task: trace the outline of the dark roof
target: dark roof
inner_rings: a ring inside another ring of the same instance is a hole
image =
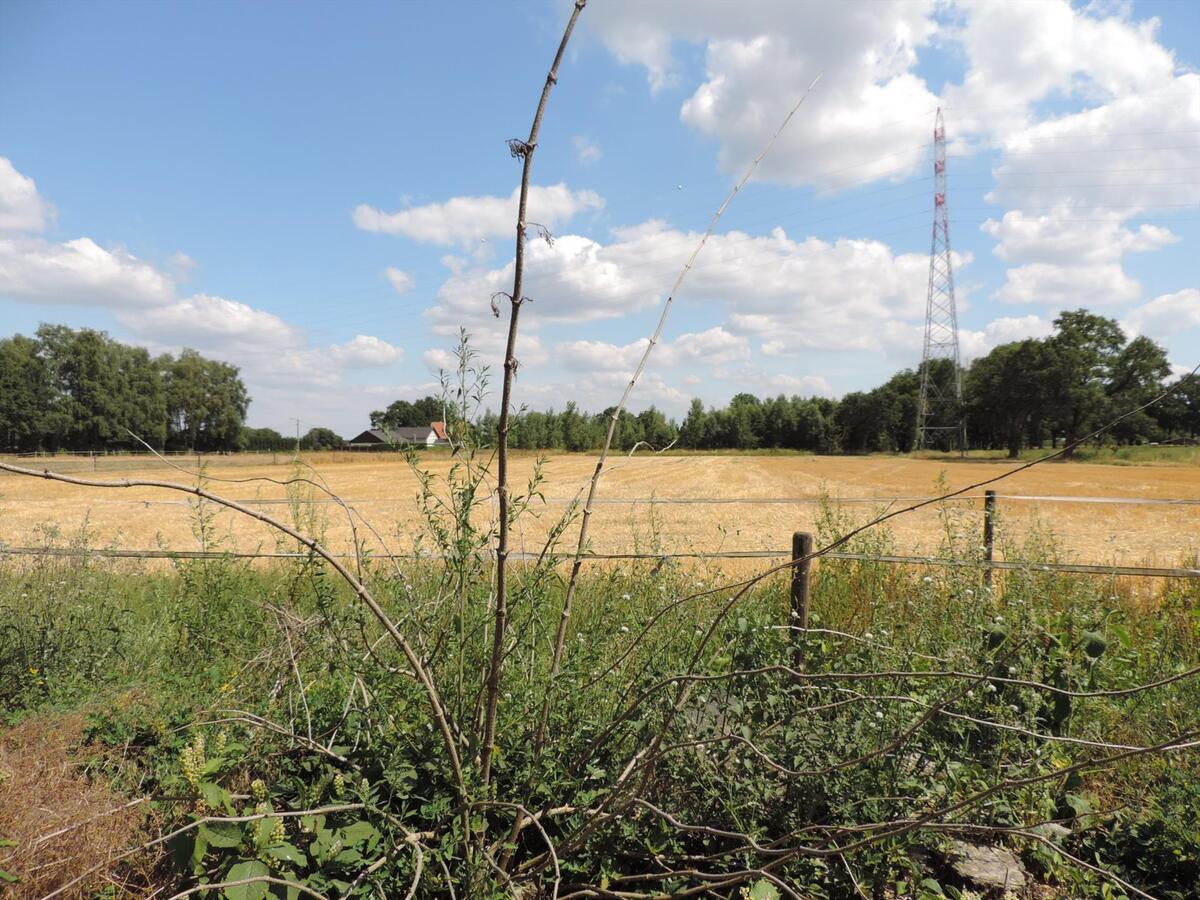
[[[419,426],[417,427],[402,427],[394,429],[388,432],[392,443],[425,443],[433,430],[430,426]]]
[[[402,427],[387,431],[380,429],[368,429],[347,442],[352,445],[363,444],[387,444],[426,443],[429,435],[434,429],[428,426],[422,427]]]

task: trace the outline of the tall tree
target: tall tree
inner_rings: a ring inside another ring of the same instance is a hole
[[[1054,354],[1055,366],[1050,382],[1055,389],[1056,420],[1067,444],[1071,444],[1090,430],[1107,408],[1107,394],[1105,388],[1115,363],[1125,343],[1125,335],[1115,320],[1090,313],[1084,309],[1061,313],[1054,321],[1056,333],[1047,340]]]
[[[177,359],[164,358],[169,438],[172,447],[201,451],[230,450],[237,448],[250,399],[239,377],[237,367],[218,361],[205,359],[196,350],[184,349]]]
[[[56,432],[63,422],[61,411],[56,408],[56,399],[51,383],[49,369],[38,341],[18,334],[12,338],[0,340],[0,448],[20,452],[37,450],[44,435]]]
[[[1054,363],[1053,349],[1044,341],[1030,339],[997,346],[986,356],[975,360],[968,373],[964,390],[968,399],[969,433],[974,441],[985,446],[1001,445],[1007,448],[1009,458],[1017,458],[1034,423],[1043,417],[1053,396],[1052,378]]]

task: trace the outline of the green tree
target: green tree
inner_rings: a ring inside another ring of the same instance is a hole
[[[238,438],[238,449],[256,451],[283,451],[294,450],[296,440],[292,437],[286,437],[274,429],[268,428],[255,428],[243,427]]]
[[[38,341],[18,334],[12,338],[0,340],[0,448],[21,452],[36,450],[41,446],[44,438],[57,432],[61,426],[62,413],[56,408],[56,398],[51,384],[49,368]]]
[[[121,344],[102,332],[87,328],[76,330],[62,325],[41,325],[37,333],[57,411],[62,414],[55,424],[56,431],[49,441],[57,446],[83,450],[107,447],[129,447],[137,444],[130,432],[152,445],[161,447],[166,434],[165,423],[166,409],[161,376],[145,350]]]
[[[698,398],[694,398],[679,432],[681,445],[686,448],[697,449],[705,447],[705,437],[707,414],[702,401]]]
[[[1125,335],[1115,320],[1095,315],[1083,309],[1061,313],[1054,321],[1056,333],[1047,340],[1054,355],[1054,368],[1048,380],[1054,391],[1053,406],[1055,410],[1054,420],[1068,445],[1089,432],[1108,408],[1108,396],[1105,387],[1125,343]]]
[[[313,427],[300,440],[301,449],[308,450],[329,450],[340,449],[345,445],[345,440],[329,428],[319,427]]]
[[[969,433],[976,444],[992,447],[1003,446],[1007,448],[1009,458],[1017,458],[1033,426],[1042,419],[1053,396],[1054,355],[1050,346],[1041,340],[1029,339],[997,346],[988,355],[975,360],[968,373],[964,388],[968,407]]]
[[[203,358],[196,350],[185,349],[177,359],[163,358],[167,403],[168,443],[175,448],[202,451],[223,451],[237,448],[250,399],[234,365]]]
[[[1165,349],[1148,337],[1140,336],[1131,340],[1119,353],[1111,364],[1104,390],[1111,408],[1107,416],[1113,417],[1148,402],[1163,391],[1165,379],[1171,374]],[[1157,438],[1160,428],[1152,412],[1143,410],[1121,421],[1110,434],[1119,441],[1128,443]]]
[[[431,396],[427,396],[413,402],[402,400],[393,401],[385,410],[375,410],[369,416],[372,428],[389,430],[404,427],[421,427],[443,419],[443,405],[441,399]]]

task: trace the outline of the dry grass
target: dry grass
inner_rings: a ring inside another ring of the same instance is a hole
[[[34,717],[0,734],[0,837],[17,845],[0,848],[0,867],[20,880],[0,888],[0,894],[13,899],[41,897],[124,848],[143,841],[147,817],[144,805],[128,806],[128,801],[113,793],[104,782],[86,777],[74,752],[81,732],[84,717],[79,713],[68,715],[45,715]],[[59,896],[70,898],[92,897],[108,884],[114,886],[116,896],[146,896],[151,872],[114,866],[103,868]],[[152,865],[154,861],[143,858],[140,865]]]
[[[815,503],[778,504],[658,505],[624,502],[644,498],[813,498],[823,492],[834,498],[927,496],[935,491],[940,474],[950,489],[1001,473],[1009,463],[882,457],[688,455],[618,459],[602,485],[592,531],[594,551],[615,552],[637,548],[667,551],[784,549],[793,530],[812,530],[818,510]],[[72,533],[87,521],[92,545],[194,549],[198,546],[182,495],[145,489],[99,491],[4,475],[0,480],[0,540],[16,546],[38,542],[40,525]],[[1002,533],[1017,543],[1034,528],[1053,535],[1065,558],[1081,562],[1179,564],[1200,550],[1200,506],[1140,506],[1001,501]],[[402,457],[323,453],[305,457],[339,494],[356,505],[384,534],[393,550],[408,551],[420,526],[416,481]],[[1024,472],[996,486],[1002,494],[1102,496],[1137,498],[1200,498],[1200,466],[1139,467],[1055,462]],[[595,458],[585,454],[558,454],[549,459],[543,491],[550,503],[513,538],[518,549],[538,550],[545,530],[589,477]],[[937,510],[929,510],[894,521],[898,552],[935,553],[942,531]],[[210,471],[216,478],[286,477],[290,467],[285,453],[272,466],[269,455],[219,458]],[[96,477],[186,480],[185,475],[144,458],[99,460]],[[222,513],[218,530],[227,536],[225,547],[274,549],[274,537],[261,525]],[[282,488],[261,483],[212,485],[230,497],[252,501],[277,501],[263,508],[287,516]],[[319,506],[330,545],[349,547],[349,529],[336,506]],[[534,457],[524,453],[513,460],[513,485],[521,486],[533,470]],[[87,460],[50,460],[54,470],[93,474]],[[980,518],[979,503],[963,504],[962,526],[974,532]],[[882,503],[846,505],[848,514],[861,519],[887,506]],[[428,467],[443,474],[452,461],[442,452],[428,455]],[[495,514],[491,504],[480,508],[480,518]]]

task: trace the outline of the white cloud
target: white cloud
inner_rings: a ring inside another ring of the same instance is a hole
[[[934,107],[948,107],[948,132],[957,152],[1014,140],[1012,151],[1033,138],[1041,102],[1069,98],[1093,104],[1112,101],[1111,111],[1088,123],[1093,126],[1109,115],[1126,126],[1105,131],[1155,131],[1196,113],[1164,108],[1178,102],[1177,89],[1192,90],[1179,73],[1174,54],[1157,41],[1158,20],[1133,21],[1125,7],[1073,6],[1066,0],[1021,3],[920,0],[896,4],[854,0],[799,9],[792,0],[662,0],[651,5],[637,0],[611,0],[590,13],[587,23],[621,62],[644,66],[652,91],[678,83],[684,73],[673,52],[678,41],[702,46],[705,54],[705,74],[681,107],[682,120],[718,141],[721,170],[737,173],[756,155],[799,94],[819,71],[825,76],[759,171],[762,178],[832,190],[877,179],[907,177],[926,159]],[[959,53],[965,67],[962,83],[946,85],[939,99],[918,74],[919,55],[935,46],[946,55]],[[1156,126],[1136,124],[1158,116]]]
[[[663,345],[656,358],[670,363],[711,358],[724,363],[749,355],[750,337],[767,341],[766,355],[796,354],[808,349],[878,350],[886,344],[881,336],[890,322],[920,322],[924,314],[928,258],[924,253],[897,254],[880,241],[845,239],[829,242],[811,238],[797,242],[778,229],[768,235],[754,236],[739,232],[712,235],[678,302],[714,304],[727,318],[721,327],[681,336]],[[625,317],[654,307],[699,237],[653,221],[615,231],[613,241],[606,245],[573,234],[562,237],[552,246],[531,244],[526,295],[535,299],[522,312],[522,334],[536,333],[546,325]],[[494,292],[511,289],[511,262],[502,268],[453,271],[440,290],[435,305],[426,313],[436,333],[450,336],[465,324],[476,339],[498,346],[507,323],[508,299],[500,299],[501,319],[492,318],[488,300]],[[586,368],[624,370],[642,345],[638,341],[620,346],[592,340],[572,341],[566,360]],[[972,260],[969,255],[954,255],[955,265],[960,270]]]
[[[1090,210],[1127,217],[1189,205],[1200,205],[1200,183],[1186,177],[1200,149],[1195,136],[1200,127],[1200,74],[1187,73],[1160,81],[1152,92],[1119,97],[1084,111],[1064,115],[1012,132],[1002,144],[1003,160],[995,172],[996,184],[987,199],[1015,207],[1066,205],[1077,211]]]
[[[787,183],[837,187],[871,178],[898,177],[912,172],[924,157],[936,98],[913,71],[919,48],[927,44],[936,32],[933,0],[885,4],[852,0],[799,9],[793,0],[750,0],[733,4],[724,0],[664,0],[650,4],[635,0],[613,0],[589,11],[588,24],[620,61],[645,66],[652,91],[677,83],[682,73],[671,49],[677,40],[704,46],[705,76],[681,107],[681,118],[687,124],[718,140],[721,170],[739,173],[760,150],[785,114],[819,72],[825,74],[796,120],[761,166],[761,177]]]
[[[1168,338],[1181,331],[1200,327],[1200,290],[1192,288],[1162,295],[1131,310],[1124,318],[1122,324],[1125,330],[1132,334],[1143,334],[1158,338]]]
[[[402,235],[423,243],[469,247],[485,239],[511,235],[514,231],[519,188],[507,197],[491,196],[457,196],[445,202],[406,208],[389,214],[365,204],[357,206],[353,214],[355,225],[365,231]],[[552,186],[532,186],[529,191],[527,222],[541,224],[553,231],[583,211],[603,208],[604,200],[592,190],[575,191],[560,183]]]
[[[722,365],[746,358],[750,356],[749,341],[745,336],[732,334],[719,325],[701,332],[682,334],[668,345],[675,361],[706,365]]]
[[[995,254],[1007,262],[1024,263],[1007,270],[1005,283],[995,294],[1000,300],[1016,303],[1041,303],[1060,306],[1117,304],[1137,299],[1141,293],[1141,285],[1123,271],[1122,263],[1125,253],[1154,250],[1179,240],[1169,229],[1145,223],[1135,230],[1123,226],[1121,218],[1112,214],[1096,216],[1064,204],[1043,215],[1030,215],[1020,210],[1008,211],[1001,220],[987,219],[980,228],[998,240]]]
[[[733,334],[718,325],[701,332],[682,334],[672,341],[661,341],[650,356],[650,365],[657,368],[694,365],[707,366],[722,365],[745,359],[750,355],[749,341],[746,337]],[[567,369],[581,371],[614,371],[623,373],[626,380],[631,377],[649,342],[645,336],[622,346],[607,342],[590,340],[569,341],[558,344],[555,349],[556,359]]]
[[[359,334],[351,341],[330,347],[329,352],[334,362],[347,368],[364,368],[383,367],[401,362],[403,358],[403,350],[377,337]]]
[[[238,344],[267,351],[303,345],[302,333],[275,315],[240,302],[204,294],[197,294],[148,309],[118,312],[118,319],[134,333],[168,343],[199,348],[227,349]]]
[[[543,241],[532,241],[527,245],[524,294],[533,301],[524,308],[523,320],[528,327],[549,322],[580,322],[619,317],[655,305],[664,281],[646,277],[647,271],[630,271],[622,255],[624,244],[605,246],[589,238],[576,235],[563,235],[549,245]],[[511,260],[499,269],[473,269],[454,272],[438,291],[435,304],[427,313],[437,334],[454,334],[460,325],[466,325],[476,332],[487,333],[500,326],[491,317],[490,298],[498,292],[511,291],[513,282],[513,264]],[[496,298],[503,314],[507,313],[507,299]]]
[[[1057,265],[1045,263],[1034,263],[1007,270],[1006,282],[997,292],[996,296],[1003,301],[1022,304],[1037,303],[1060,308],[1084,303],[1096,306],[1108,306],[1136,300],[1141,294],[1141,284],[1125,272],[1119,263],[1109,263],[1098,265]]]
[[[1029,124],[1034,103],[1048,98],[1074,96],[1091,100],[1157,91],[1175,70],[1173,55],[1156,42],[1157,19],[1131,22],[1121,11],[1106,15],[1094,5],[1074,9],[1067,0],[1045,0],[1037,3],[972,2],[955,4],[963,22],[953,33],[969,64],[962,84],[948,87],[944,100],[954,111],[955,133],[984,135],[1003,140],[1006,135]]]
[[[54,210],[39,194],[33,179],[19,172],[8,158],[0,157],[0,231],[33,232],[43,230],[54,217]]]
[[[0,239],[0,294],[20,300],[53,305],[104,306],[118,308],[131,308],[155,306],[171,300],[175,289],[172,280],[147,263],[120,248],[106,250],[85,236],[59,244],[34,238]]]
[[[1088,211],[1075,209],[1063,203],[1044,215],[1030,215],[1020,210],[1008,211],[1001,220],[987,219],[980,228],[997,240],[996,255],[1007,262],[1040,262],[1064,265],[1075,264],[1098,264],[1119,261],[1125,253],[1150,251],[1175,242],[1179,239],[1166,228],[1145,223],[1136,230],[1127,229],[1116,216],[1087,218]]]
[[[959,328],[960,354],[963,364],[969,363],[973,359],[985,355],[998,345],[1030,338],[1044,338],[1053,332],[1053,322],[1034,314],[1021,317],[1000,317],[990,322],[981,330]]]
[[[168,258],[168,264],[173,272],[173,276],[176,282],[183,282],[188,280],[198,265],[194,259],[186,253],[180,252],[176,252]]]
[[[434,373],[455,371],[457,367],[457,360],[454,354],[447,350],[440,348],[426,349],[422,355],[423,362]]]
[[[584,165],[588,165],[595,162],[601,158],[603,154],[599,145],[594,141],[586,137],[578,135],[572,138],[572,144],[577,162]]]
[[[387,267],[385,271],[385,275],[397,293],[402,295],[412,290],[415,283],[413,277],[408,273],[396,267]]]

